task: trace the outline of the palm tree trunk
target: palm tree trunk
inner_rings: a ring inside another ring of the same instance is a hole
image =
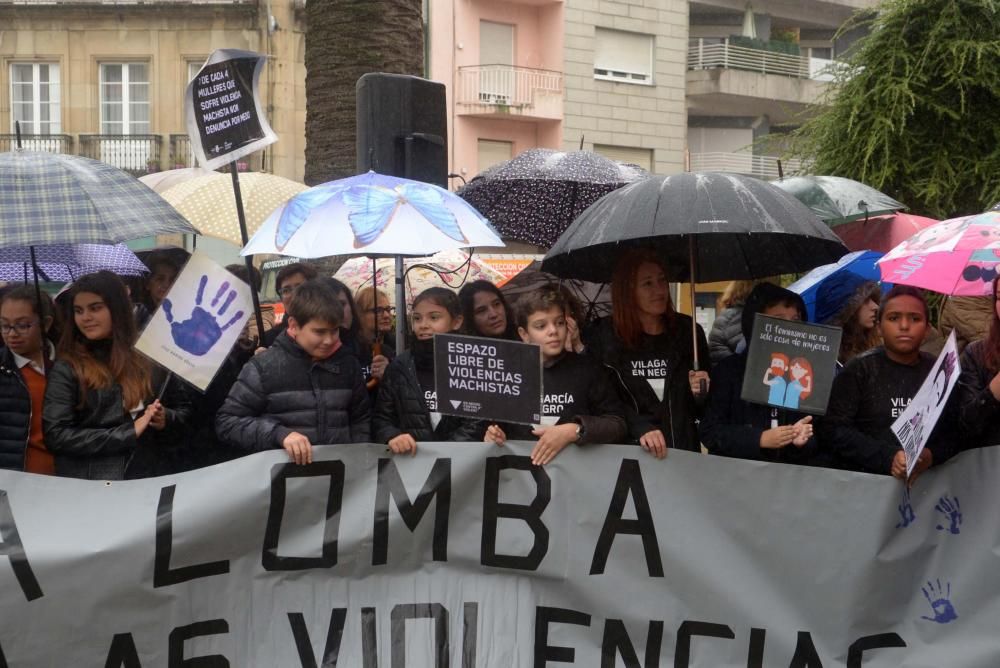
[[[424,43],[421,0],[309,0],[306,5],[306,28],[305,51],[307,111],[306,115],[305,182],[311,185],[356,174],[356,117],[355,88],[357,80],[365,73],[382,72],[422,76],[424,72]]]

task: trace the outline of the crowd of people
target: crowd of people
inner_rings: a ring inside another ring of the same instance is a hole
[[[490,442],[502,447],[509,439],[533,441],[532,462],[544,466],[568,447],[615,443],[634,444],[661,460],[672,448],[714,455],[837,468],[907,478],[905,457],[890,427],[922,384],[935,358],[922,350],[930,331],[927,301],[921,291],[900,285],[881,295],[878,285],[850,275],[827,282],[816,298],[816,320],[843,328],[840,357],[827,412],[822,417],[745,401],[740,397],[748,358],[747,342],[757,313],[789,320],[808,320],[802,297],[768,281],[747,282],[727,292],[711,350],[702,329],[673,308],[665,265],[651,252],[636,250],[621,255],[612,281],[613,315],[587,323],[573,294],[557,284],[541,287],[510,304],[495,284],[476,280],[455,291],[431,287],[417,296],[408,314],[395,313],[386,294],[370,286],[355,294],[339,280],[321,276],[307,263],[290,264],[277,273],[276,289],[286,311],[282,322],[259,334],[252,319],[206,392],[200,393],[135,351],[134,342],[181,269],[175,262],[156,263],[144,284],[130,286],[110,271],[86,275],[65,288],[54,301],[31,286],[7,286],[0,299],[0,468],[100,480],[146,477],[187,470],[255,452],[283,448],[296,464],[311,463],[315,444],[382,442],[395,454],[416,454],[426,441]],[[442,415],[436,403],[433,336],[447,333],[522,341],[539,345],[543,371],[542,420],[536,425],[507,424]],[[988,335],[964,347],[959,384],[908,482],[962,449],[1000,443],[1000,310],[995,279]],[[409,318],[407,350],[396,356],[393,317]],[[236,264],[228,269],[259,291],[261,277]],[[811,370],[800,369],[795,378],[810,382]]]

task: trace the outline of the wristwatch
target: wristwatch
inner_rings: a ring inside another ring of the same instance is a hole
[[[585,428],[582,422],[576,422],[576,437],[575,441],[577,442],[581,441],[585,433]]]

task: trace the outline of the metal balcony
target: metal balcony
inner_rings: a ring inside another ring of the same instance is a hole
[[[690,153],[690,172],[726,172],[751,176],[766,180],[779,179],[778,166],[779,157],[758,155],[742,152],[704,152],[704,153]],[[801,162],[797,160],[788,160],[782,159],[782,168],[786,175],[796,173],[801,167]]]
[[[40,135],[31,135],[21,134],[21,149],[32,151],[45,151],[55,153],[72,153],[73,143],[72,136],[64,134]],[[1,134],[0,139],[0,152],[8,152],[17,148],[16,134]]]
[[[458,88],[456,100],[459,115],[469,115],[482,117],[533,120],[561,120],[563,116],[563,73],[554,71],[503,65],[478,65],[458,68]]]
[[[78,154],[110,164],[137,177],[162,170],[161,161],[161,152],[162,136],[149,134],[141,135],[80,134]]]

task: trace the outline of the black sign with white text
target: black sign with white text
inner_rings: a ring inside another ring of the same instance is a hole
[[[260,72],[266,59],[259,54],[244,51],[221,50],[214,52],[188,85],[186,99],[188,114],[188,133],[192,142],[192,149],[204,168],[214,169],[273,143],[277,139],[262,112],[257,93],[257,85]]]
[[[836,369],[842,332],[840,328],[777,318],[756,314],[751,339],[747,341],[748,355],[741,395],[742,400],[814,414],[825,414]]]
[[[436,335],[434,339],[435,375],[438,411],[444,414],[502,422],[539,424],[542,417],[542,374],[540,348],[534,345],[504,340],[454,335]]]

